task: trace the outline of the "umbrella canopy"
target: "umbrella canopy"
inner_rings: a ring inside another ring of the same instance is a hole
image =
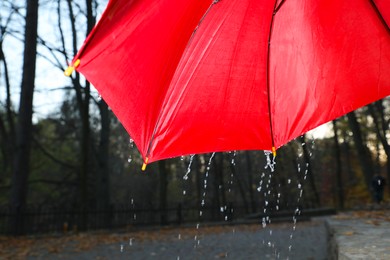
[[[86,40],[66,73],[70,74],[73,68],[82,73],[96,88],[129,133],[145,160],[150,162],[175,156],[216,151],[247,150],[274,150],[291,140],[320,125],[362,106],[390,95],[390,0],[281,0],[185,0],[111,0],[98,23]]]

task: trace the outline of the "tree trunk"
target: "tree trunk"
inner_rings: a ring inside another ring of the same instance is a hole
[[[37,36],[38,14],[38,0],[27,0],[27,9],[25,31],[25,45],[23,63],[23,69],[18,119],[17,123],[15,136],[16,140],[14,163],[10,201],[11,212],[10,225],[11,233],[18,236],[24,232],[24,224],[23,213],[25,209],[27,201],[28,179],[30,171],[30,150],[32,139],[32,126],[33,104],[33,99],[35,80],[35,74],[37,50]]]
[[[76,73],[76,77],[71,79],[76,93],[76,98],[81,120],[81,129],[80,148],[81,152],[80,156],[79,181],[79,209],[81,213],[81,217],[80,230],[87,230],[88,218],[86,211],[90,201],[89,198],[88,174],[91,163],[90,162],[91,158],[90,153],[91,149],[90,120],[89,122],[90,116],[89,110],[90,102],[90,83],[86,81],[85,87],[83,89],[80,82],[81,80],[79,74]],[[76,23],[71,0],[67,0],[69,12],[69,16],[71,23],[71,29],[73,37],[72,44],[74,55],[77,53],[77,34]],[[87,27],[86,36],[90,33],[95,23],[96,19],[93,13],[93,9],[92,0],[86,0],[86,6],[87,10],[86,14],[87,22]]]
[[[0,39],[0,61],[3,65],[4,71],[4,79],[6,90],[6,115],[4,120],[0,117],[0,139],[4,145],[2,146],[3,162],[3,173],[7,172],[9,167],[13,172],[13,167],[12,163],[14,158],[15,137],[15,133],[14,114],[12,110],[11,91],[11,87],[8,70],[8,66],[3,50],[2,40]],[[0,35],[1,38],[4,35]],[[1,183],[1,176],[0,181]]]
[[[341,155],[341,151],[339,141],[337,125],[337,120],[334,120],[333,123],[334,137],[334,141],[335,147],[334,147],[336,163],[336,186],[338,198],[338,208],[343,209],[344,209],[344,191],[342,177],[342,168]]]
[[[356,117],[355,112],[350,112],[352,113],[347,114],[348,120],[349,125],[353,133],[353,137],[355,146],[357,150],[357,154],[361,165],[361,169],[362,169],[365,182],[368,190],[371,191],[371,182],[373,175],[373,165],[371,155],[366,145],[363,140],[363,138],[359,124]]]
[[[247,150],[245,153],[247,165],[248,183],[250,201],[252,213],[255,213],[256,211],[256,202],[254,197],[253,180],[253,171],[252,162],[250,156],[250,154]]]
[[[160,225],[164,225],[168,224],[167,213],[167,200],[168,176],[167,172],[166,161],[162,160],[158,162],[159,167],[160,183],[160,187],[159,206],[161,214],[160,217]]]
[[[223,207],[227,206],[226,201],[225,188],[224,183],[223,172],[223,168],[224,154],[222,153],[216,153],[214,161],[214,173],[215,171],[214,178],[214,206],[212,210],[218,213],[214,215],[219,216],[218,212],[220,212],[220,208]]]
[[[98,206],[104,209],[108,209],[110,203],[109,174],[109,146],[110,124],[110,117],[108,108],[107,103],[100,99],[99,106],[101,121],[100,140],[98,150],[98,166],[97,173],[96,194],[97,200],[100,204]]]
[[[386,137],[387,135],[388,130],[389,126],[388,127],[388,122],[386,122],[384,115],[384,109],[383,104],[381,99],[373,104],[369,105],[369,111],[374,121],[376,134],[381,143],[383,148],[386,155],[387,162],[386,163],[387,175],[387,179],[390,180],[390,145]],[[390,195],[390,185],[388,185],[388,191]]]

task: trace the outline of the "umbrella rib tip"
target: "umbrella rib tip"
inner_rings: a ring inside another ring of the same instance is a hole
[[[141,169],[143,171],[145,171],[148,163],[149,158],[147,157],[146,157]]]
[[[276,151],[276,147],[273,146],[271,150],[272,150],[273,157],[276,157],[277,153]]]
[[[72,65],[68,66],[68,68],[64,71],[64,75],[70,77],[74,70],[78,67],[80,63],[80,59],[77,59]]]

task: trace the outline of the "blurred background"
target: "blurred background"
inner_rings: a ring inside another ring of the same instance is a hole
[[[389,99],[384,99],[351,113],[297,139],[280,149],[274,165],[272,156],[261,151],[234,151],[227,153],[204,154],[171,159],[150,164],[145,172],[141,171],[142,160],[132,140],[93,87],[81,75],[74,73],[71,78],[64,77],[63,72],[95,24],[108,1],[100,0],[74,1],[70,0],[1,0],[0,5],[0,234],[31,234],[139,226],[176,224],[204,221],[231,221],[239,218],[291,214],[298,215],[311,209],[358,209],[386,202],[390,189],[389,185],[385,186],[384,199],[376,200],[373,177],[382,175],[381,185],[390,177],[389,149]]]

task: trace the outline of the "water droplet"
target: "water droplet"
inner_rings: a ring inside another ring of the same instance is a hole
[[[185,157],[186,156],[181,156],[180,159],[182,161],[184,161]]]
[[[224,212],[224,207],[220,207],[220,212]]]
[[[275,157],[272,156],[272,160],[271,157],[272,152],[266,151],[264,151],[264,153],[266,157],[266,165],[264,169],[270,168],[271,172],[274,172],[275,167],[276,163],[275,161]]]
[[[120,252],[123,252],[124,250],[124,245],[122,243],[120,246]]]
[[[132,246],[133,244],[133,238],[130,238],[129,241],[129,246]]]
[[[181,240],[181,234],[179,234],[178,237],[179,240]]]
[[[291,182],[291,179],[288,179],[288,184],[292,183]]]
[[[263,216],[262,221],[262,226],[264,229],[267,225],[266,220]]]
[[[183,195],[186,195],[186,190],[183,190]]]
[[[189,163],[187,169],[187,170],[184,176],[183,177],[184,180],[188,180],[188,176],[191,171],[191,166],[193,162],[194,156],[196,155],[192,155],[191,154]]]
[[[302,187],[302,186],[299,182],[298,184],[298,189],[301,189]]]

